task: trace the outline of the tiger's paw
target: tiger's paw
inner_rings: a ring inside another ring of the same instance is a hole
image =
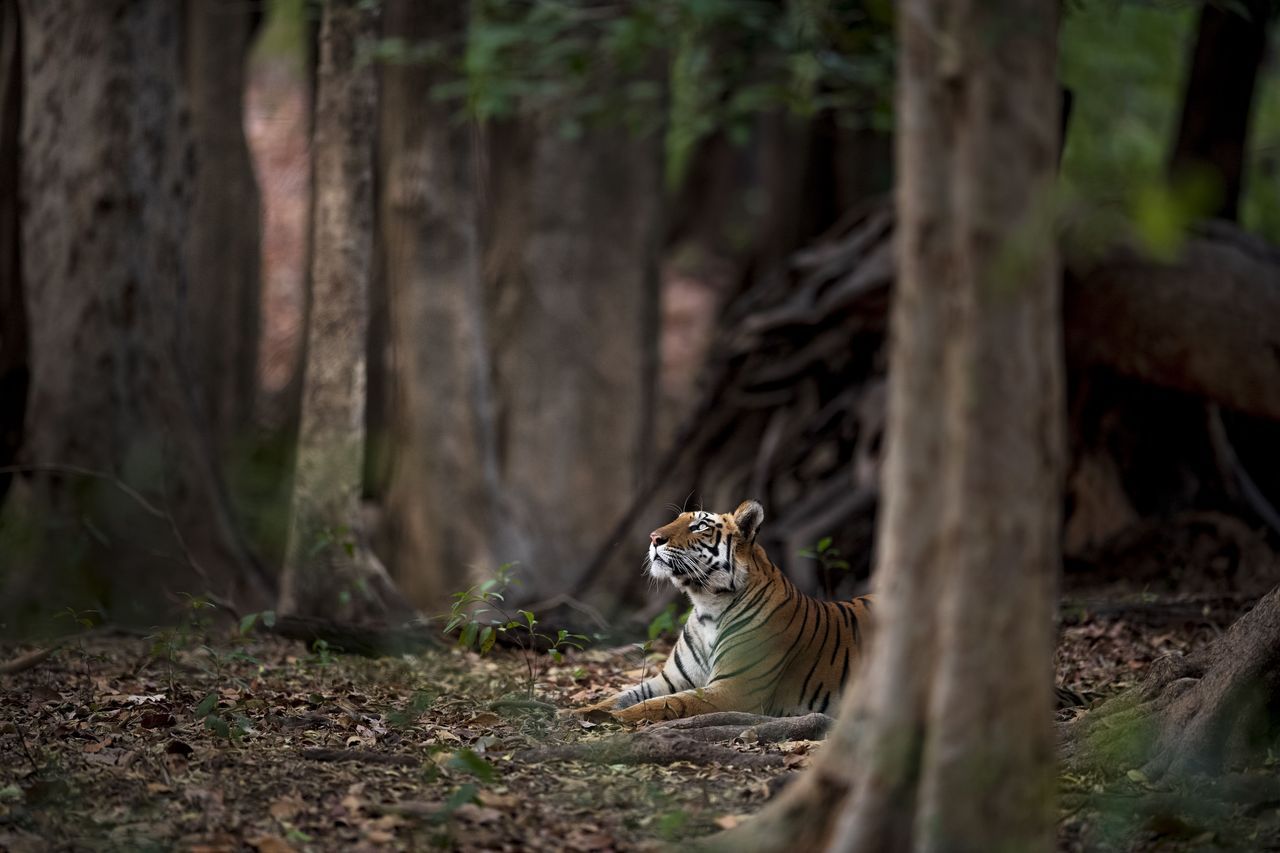
[[[611,698],[591,705],[579,708],[562,710],[558,715],[561,719],[584,720],[591,722],[616,722],[616,715],[613,709],[615,699]]]

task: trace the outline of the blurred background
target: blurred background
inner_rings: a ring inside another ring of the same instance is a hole
[[[0,621],[5,634],[44,630],[65,607],[117,622],[154,622],[188,595],[207,595],[245,610],[269,607],[288,589],[290,611],[364,618],[446,609],[451,594],[510,565],[518,598],[561,622],[601,629],[626,610],[645,624],[672,599],[652,595],[641,572],[647,533],[684,507],[728,511],[749,496],[765,504],[765,548],[807,591],[832,595],[864,587],[871,567],[884,407],[886,311],[893,278],[893,4],[887,0],[393,0],[322,3],[305,0],[0,0]],[[1061,52],[1064,122],[1060,191],[1052,214],[1063,236],[1072,461],[1064,488],[1066,576],[1174,586],[1181,559],[1215,566],[1211,589],[1267,589],[1275,579],[1237,576],[1245,553],[1277,544],[1280,398],[1280,83],[1273,4],[1079,0],[1064,4]],[[307,454],[352,463],[336,481],[306,465]]]

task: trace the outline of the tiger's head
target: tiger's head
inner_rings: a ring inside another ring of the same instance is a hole
[[[763,507],[753,499],[742,502],[733,513],[720,514],[702,511],[681,513],[676,519],[651,533],[648,559],[650,576],[659,580],[669,580],[683,591],[695,595],[731,595],[743,589],[754,561],[748,559],[755,545],[755,538],[764,517]]]

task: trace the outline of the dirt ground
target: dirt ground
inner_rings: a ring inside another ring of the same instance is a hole
[[[224,625],[215,628],[158,631],[149,636],[93,635],[0,682],[0,851],[87,850],[281,851],[446,849],[479,850],[627,850],[714,832],[759,809],[779,776],[805,766],[821,743],[735,744],[739,752],[780,754],[782,767],[765,770],[723,765],[530,762],[521,753],[541,746],[599,738],[615,732],[612,725],[556,718],[553,708],[583,705],[638,679],[647,663],[640,647],[577,652],[558,665],[542,654],[528,659],[517,651],[495,649],[487,658],[453,649],[397,659],[372,660],[335,654]],[[1154,658],[1172,652],[1188,652],[1213,638],[1231,615],[1173,620],[1152,617],[1150,597],[1137,601],[1139,617],[1072,612],[1064,621],[1057,658],[1058,679],[1095,702],[1132,684]],[[1141,793],[1139,781],[1124,780],[1134,791],[1116,791],[1114,783],[1063,779],[1062,849],[1222,849],[1240,840],[1187,824],[1163,828],[1117,818],[1114,797]],[[0,661],[14,660],[26,647],[0,648]],[[536,701],[528,701],[531,664]]]

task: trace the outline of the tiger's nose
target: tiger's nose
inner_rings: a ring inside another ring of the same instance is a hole
[[[651,532],[650,537],[651,543],[655,546],[659,546],[665,544],[668,540],[666,537],[662,536],[660,531],[654,530],[656,531]]]

